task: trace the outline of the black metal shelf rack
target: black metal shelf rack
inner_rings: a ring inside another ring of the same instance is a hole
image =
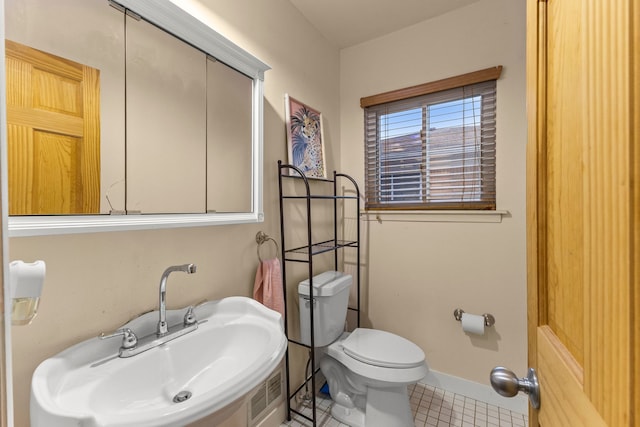
[[[314,332],[314,304],[310,304],[310,346],[289,337],[288,327],[287,294],[287,283],[286,268],[287,262],[308,263],[309,293],[313,296],[313,258],[317,255],[333,252],[335,269],[338,270],[338,251],[347,248],[353,248],[356,252],[356,272],[354,280],[356,287],[356,307],[348,309],[356,312],[356,327],[360,327],[360,223],[359,219],[360,209],[360,191],[356,182],[351,176],[333,171],[333,179],[313,179],[314,182],[333,184],[333,195],[324,195],[312,194],[309,180],[300,169],[292,165],[278,161],[280,220],[280,227],[282,259],[282,275],[284,292],[285,330],[289,343],[309,349],[311,368],[311,373],[308,377],[306,371],[304,382],[291,393],[289,355],[288,349],[285,358],[286,369],[287,419],[290,420],[292,412],[312,422],[313,427],[317,427],[316,389],[316,375],[320,369],[316,367]],[[285,237],[285,203],[289,200],[306,201],[307,244],[293,248],[287,248]],[[333,201],[333,239],[318,242],[314,242],[312,236],[312,213],[311,200],[324,200]],[[338,239],[338,204],[339,200],[354,200],[357,240],[344,240]],[[312,392],[312,416],[310,417],[291,407],[291,401],[310,381]],[[304,183],[305,195],[284,195],[283,190],[283,179],[297,179]],[[338,194],[338,181],[345,181],[350,183],[355,194],[347,196]]]

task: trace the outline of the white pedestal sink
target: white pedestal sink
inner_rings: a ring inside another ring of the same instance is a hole
[[[33,427],[89,426],[181,426],[221,410],[244,396],[267,377],[283,359],[287,343],[284,333],[282,316],[247,297],[230,297],[221,300],[208,302],[195,308],[195,315],[199,322],[197,330],[127,359],[118,357],[121,339],[101,340],[97,337],[80,343],[41,363],[33,374],[31,400],[31,422]],[[157,326],[158,312],[143,315],[125,325],[140,336],[152,333]],[[181,323],[184,310],[167,311],[168,324]]]

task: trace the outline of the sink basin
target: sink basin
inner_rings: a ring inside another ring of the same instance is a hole
[[[117,357],[122,340],[117,338],[102,340],[96,337],[80,343],[41,363],[35,371],[32,380],[31,405],[31,425],[35,427],[82,426],[174,426],[184,425],[221,410],[237,401],[268,377],[283,358],[287,343],[280,314],[247,297],[230,297],[198,305],[194,311],[199,323],[196,330],[139,354],[126,358]],[[145,314],[122,326],[132,329],[139,337],[154,332],[158,319],[158,311]],[[181,322],[184,310],[167,310],[167,318],[169,326]]]

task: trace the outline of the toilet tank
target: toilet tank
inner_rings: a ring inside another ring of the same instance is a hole
[[[349,291],[352,281],[352,276],[338,271],[328,271],[313,277],[314,325],[314,346],[319,347],[329,345],[339,337],[344,330],[349,300]],[[309,279],[300,282],[298,287],[300,314],[300,341],[307,345],[311,345],[310,333],[311,329],[310,322],[310,292]]]

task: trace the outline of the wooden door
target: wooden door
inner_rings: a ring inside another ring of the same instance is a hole
[[[555,426],[640,426],[640,316],[633,311],[640,306],[639,266],[640,220],[640,90],[639,0],[527,0],[527,95],[529,135],[527,177],[527,201],[529,356],[531,366],[536,368],[540,384],[541,404],[539,411],[531,411],[530,425]]]
[[[7,40],[6,45],[6,72],[9,210],[10,215],[99,213],[100,192],[99,113],[99,71],[95,69]]]

